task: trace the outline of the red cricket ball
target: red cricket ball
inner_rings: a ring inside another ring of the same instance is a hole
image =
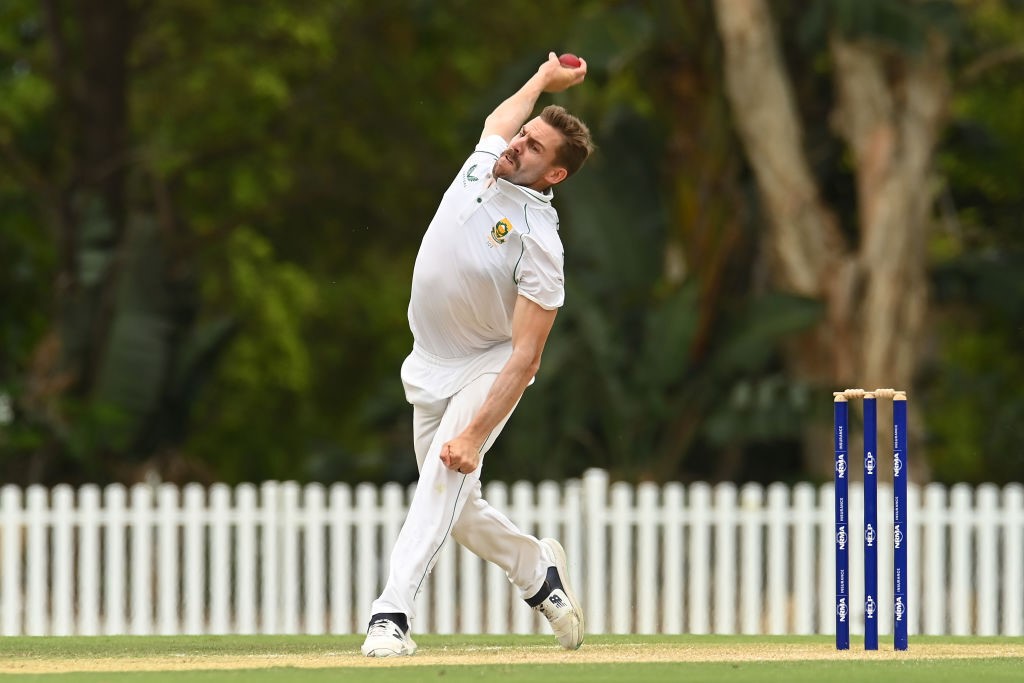
[[[569,68],[576,68],[581,66],[581,61],[577,56],[570,53],[566,53],[559,56],[559,61],[562,66]]]

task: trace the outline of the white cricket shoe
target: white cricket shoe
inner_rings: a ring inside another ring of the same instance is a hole
[[[554,564],[548,568],[546,580],[540,591],[534,596],[527,600],[527,604],[540,613],[547,619],[557,640],[562,647],[571,650],[576,650],[582,645],[584,638],[584,617],[583,612],[573,593],[568,581],[566,556],[563,547],[554,539],[547,538],[540,540],[550,551]]]
[[[366,638],[361,648],[362,654],[367,657],[380,657],[407,656],[412,655],[418,648],[407,632],[402,630],[400,626],[390,619],[379,618],[372,621],[368,629]]]

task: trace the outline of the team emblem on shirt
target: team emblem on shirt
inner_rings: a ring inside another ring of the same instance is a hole
[[[513,229],[510,219],[502,218],[495,225],[491,230],[488,240],[490,246],[497,246],[504,243],[508,235]]]
[[[474,182],[478,181],[478,177],[473,174],[477,167],[477,163],[468,168],[465,174],[465,181],[463,184],[465,187],[466,182]]]

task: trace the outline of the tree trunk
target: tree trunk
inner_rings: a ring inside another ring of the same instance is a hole
[[[84,249],[115,251],[124,232],[128,137],[128,64],[136,17],[127,0],[91,0],[75,4],[68,14],[53,0],[44,0],[42,8],[53,59],[51,78],[58,96],[58,114],[68,138],[60,144],[74,151],[66,167],[54,170],[61,178],[52,214],[60,255],[55,291],[56,316],[62,371],[72,378],[71,391],[80,396],[87,395],[93,381],[97,349],[101,347],[107,330],[102,309],[109,306],[103,283],[81,282],[80,258]],[[107,226],[85,235],[88,222]]]
[[[932,158],[949,95],[945,69],[945,46],[936,38],[922,55],[914,57],[865,42],[852,43],[835,37],[831,42],[838,96],[834,120],[853,153],[857,183],[859,240],[856,253],[843,241],[832,212],[822,201],[802,144],[802,126],[766,3],[762,0],[715,0],[716,16],[725,54],[725,74],[733,116],[757,180],[771,224],[772,281],[781,289],[823,300],[827,313],[820,327],[788,351],[791,374],[819,388],[893,387],[911,390],[927,304],[925,245],[933,197]],[[805,440],[805,459],[809,470],[824,478],[830,470],[830,436],[820,424],[810,429]],[[926,466],[913,470],[919,480],[927,477]]]
[[[879,49],[863,42],[853,43],[833,37],[831,44],[839,96],[835,122],[853,153],[857,185],[860,248],[857,257],[860,272],[864,274],[864,299],[861,307],[859,375],[864,386],[893,386],[906,389],[913,385],[916,352],[920,347],[927,303],[927,286],[925,266],[926,240],[936,187],[933,177],[932,156],[939,137],[949,95],[945,69],[945,45],[936,39],[921,57],[898,57],[895,70]]]
[[[787,353],[793,374],[814,385],[825,385],[855,373],[848,363],[853,353],[846,343],[851,333],[849,303],[855,279],[855,266],[846,258],[847,249],[833,213],[824,203],[803,148],[803,132],[790,82],[781,58],[768,9],[761,0],[735,2],[721,0],[716,3],[716,17],[724,49],[725,78],[734,122],[757,180],[770,222],[767,240],[772,284],[786,291],[817,299],[833,299],[836,306],[830,306],[823,324],[794,343]]]
[[[35,452],[42,463],[64,447],[58,441],[67,437],[71,422],[64,413],[64,398],[86,401],[92,390],[100,355],[108,336],[111,301],[116,283],[115,268],[106,268],[102,275],[83,278],[83,252],[116,254],[124,232],[128,137],[128,104],[127,89],[130,52],[136,18],[128,0],[91,0],[65,7],[52,0],[43,0],[41,7],[53,62],[50,75],[57,97],[58,132],[67,138],[55,141],[54,148],[72,150],[62,164],[46,171],[54,180],[47,197],[40,200],[45,220],[50,220],[59,255],[54,283],[54,328],[41,340],[29,369],[22,408],[56,437]]]
[[[841,255],[842,243],[834,217],[824,204],[802,147],[802,129],[790,83],[782,63],[767,7],[760,0],[735,2],[718,0],[716,15],[725,50],[725,79],[736,125],[750,162],[756,172],[763,199],[773,220],[771,239],[774,280],[788,291],[812,297],[819,296],[833,262]]]

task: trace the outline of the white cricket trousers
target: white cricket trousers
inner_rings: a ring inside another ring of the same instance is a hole
[[[414,437],[419,477],[407,516],[392,551],[387,583],[381,596],[373,603],[371,614],[397,612],[405,614],[411,621],[414,617],[414,601],[436,561],[443,544],[449,535],[476,555],[502,568],[525,599],[536,594],[542,587],[550,560],[536,537],[523,533],[505,516],[482,498],[480,479],[482,464],[471,474],[465,475],[449,469],[440,460],[441,447],[457,435],[467,426],[483,403],[497,375],[486,373],[449,398],[425,404],[414,404]],[[488,437],[480,452],[486,454],[507,421],[507,415]]]

